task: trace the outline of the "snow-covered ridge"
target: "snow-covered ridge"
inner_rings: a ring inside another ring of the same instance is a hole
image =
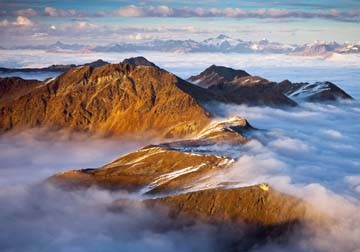
[[[336,53],[341,54],[356,53],[360,53],[360,42],[348,42],[341,44],[334,41],[330,41],[316,40],[313,42],[302,45],[296,45],[270,41],[265,38],[258,41],[247,41],[237,38],[232,38],[226,35],[222,34],[216,37],[206,39],[202,41],[196,41],[191,39],[177,40],[163,40],[157,39],[144,41],[128,42],[116,42],[105,45],[95,45],[69,44],[58,41],[56,43],[48,45],[25,45],[12,47],[7,49],[29,49],[44,50],[54,52],[59,51],[106,52],[123,52],[146,51],[177,52],[220,52],[225,53],[229,52],[240,53],[265,53],[288,54],[316,55],[328,53]]]
[[[299,89],[289,95],[290,97],[305,98],[311,95],[313,95],[322,92],[326,90],[330,90],[329,84],[325,82],[319,82],[315,83],[312,83],[305,85]]]

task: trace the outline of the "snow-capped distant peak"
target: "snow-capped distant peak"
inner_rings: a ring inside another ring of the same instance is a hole
[[[228,36],[223,34],[221,34],[217,36],[216,39],[221,39],[219,40],[226,39],[232,39]]]
[[[203,44],[213,46],[226,46],[233,47],[239,44],[243,40],[234,39],[230,37],[223,34],[221,34],[215,38],[210,38],[203,41]]]
[[[309,46],[327,45],[330,46],[337,46],[338,44],[337,42],[333,41],[317,40],[316,40],[312,42],[307,44]]]

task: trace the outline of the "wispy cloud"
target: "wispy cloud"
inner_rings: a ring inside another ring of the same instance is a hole
[[[12,15],[19,16],[27,16],[25,17],[36,16],[65,17],[99,17],[110,16],[133,17],[194,17],[205,18],[214,17],[237,18],[277,19],[289,19],[293,18],[300,19],[310,19],[315,18],[349,22],[360,22],[360,10],[340,11],[336,9],[329,9],[320,11],[306,10],[297,10],[281,8],[259,9],[223,8],[195,8],[183,7],[177,8],[164,5],[153,6],[151,5],[126,5],[128,6],[123,6],[113,11],[107,11],[89,12],[79,11],[72,9],[65,9],[55,8],[51,6],[46,6],[43,10],[37,11],[31,8],[18,10],[11,13]]]
[[[68,9],[56,8],[51,6],[47,6],[40,10],[36,10],[32,8],[22,9],[10,12],[5,10],[6,11],[0,12],[1,17],[2,16],[25,16],[27,17],[38,16],[63,17],[98,17],[106,15],[104,14],[106,13],[99,12],[91,13],[93,12],[88,12],[80,11],[73,9]]]
[[[33,16],[38,16],[39,14],[40,13],[35,10],[31,8],[27,8],[29,9],[21,9],[14,12],[15,15],[22,16],[28,16],[26,17]]]
[[[257,18],[264,19],[268,18],[273,19],[296,18],[314,18],[331,19],[341,21],[347,21],[360,22],[360,11],[340,11],[333,9],[334,10],[318,11],[306,11],[282,9],[266,9],[248,10],[237,8],[224,8],[226,9],[212,8],[208,9],[202,8],[173,8],[165,5],[157,6],[147,6],[145,7],[133,5],[130,5],[119,8],[112,14],[127,17],[219,17],[242,18]]]

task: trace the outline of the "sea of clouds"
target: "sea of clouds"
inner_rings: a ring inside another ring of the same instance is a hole
[[[207,186],[230,182],[236,186],[243,186],[257,184],[265,182],[275,189],[304,199],[328,216],[337,220],[328,231],[314,229],[311,237],[298,237],[298,244],[283,248],[278,246],[266,247],[259,251],[359,251],[360,243],[360,213],[360,104],[357,100],[353,102],[341,102],[334,104],[325,104],[305,103],[296,108],[285,110],[272,108],[223,105],[210,105],[209,109],[223,117],[235,114],[246,118],[256,128],[264,130],[242,148],[240,156],[231,169],[216,172],[203,184]],[[198,185],[195,189],[202,189],[202,185]]]
[[[93,188],[83,191],[65,192],[47,185],[39,188],[38,184],[52,174],[66,170],[81,168],[98,167],[125,153],[150,143],[138,140],[106,138],[61,132],[50,134],[45,130],[39,129],[0,136],[0,251],[215,251],[221,249],[218,235],[211,226],[205,226],[199,223],[181,229],[165,228],[172,225],[170,220],[160,219],[157,214],[147,211],[140,203],[127,206],[121,213],[109,211],[108,207],[115,199],[140,197],[122,192],[113,193]],[[207,108],[220,118],[236,115],[246,118],[253,127],[263,130],[251,141],[242,147],[237,161],[231,169],[214,173],[206,184],[215,184],[230,180],[240,186],[267,182],[272,187],[283,192],[303,198],[336,221],[328,230],[316,229],[297,237],[288,244],[267,244],[256,247],[253,251],[360,251],[360,102],[356,101],[327,104],[304,103],[297,107],[284,110],[275,108],[238,106],[219,104],[209,104]],[[217,57],[201,54],[149,54],[144,57],[184,78],[197,73],[212,64],[231,66],[276,81],[287,79],[295,81],[307,81],[328,80],[333,81],[355,98],[360,99],[360,68],[354,64],[358,59],[293,58],[293,56],[227,55]],[[62,55],[57,58],[41,55],[22,54],[9,56],[0,59],[0,65],[7,63],[18,66],[32,66],[40,61],[44,66],[56,63],[85,63],[100,58],[113,62],[118,62],[127,57],[136,55],[84,55],[75,59],[73,55]],[[198,185],[199,190],[204,185]]]

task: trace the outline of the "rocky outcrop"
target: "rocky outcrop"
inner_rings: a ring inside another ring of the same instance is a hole
[[[273,226],[287,223],[292,224],[302,222],[307,220],[320,221],[321,217],[316,213],[312,207],[301,200],[292,196],[281,193],[266,185],[256,185],[252,186],[235,188],[216,188],[191,192],[147,200],[146,202],[149,206],[154,207],[154,205],[163,205],[169,207],[171,216],[187,216],[208,222],[216,222],[220,223],[227,222],[253,224],[268,226]]]
[[[293,83],[287,80],[284,80],[278,84],[279,90],[290,98],[298,100],[302,100],[310,102],[320,102],[335,101],[341,99],[354,99],[343,90],[334,84],[330,82],[326,82],[306,83]]]
[[[277,84],[256,76],[247,76],[238,78],[231,81],[215,85],[209,87],[209,91],[210,90],[217,94],[222,94],[226,99],[226,101],[237,104],[244,104],[252,106],[296,106],[296,103],[285,95],[278,89]]]
[[[139,204],[138,200],[121,199],[114,201],[110,208],[113,213],[119,213],[128,211],[129,206],[139,207],[139,205],[144,206],[151,214],[156,225],[152,227],[161,232],[169,232],[183,230],[187,231],[194,227],[206,233],[206,237],[215,243],[212,247],[212,251],[251,251],[264,245],[275,244],[281,244],[285,245],[315,228],[325,228],[330,220],[313,206],[295,197],[279,192],[265,184],[236,188],[214,188],[143,200],[143,204]]]
[[[123,64],[128,64],[134,66],[145,66],[158,67],[155,64],[149,61],[144,57],[140,56],[136,57],[128,58],[122,61]]]
[[[8,77],[4,78],[0,78],[0,107],[12,100],[15,100],[22,96],[26,95],[27,93],[36,88],[41,86],[42,82],[41,81],[33,80],[25,80],[21,78],[17,77]]]

